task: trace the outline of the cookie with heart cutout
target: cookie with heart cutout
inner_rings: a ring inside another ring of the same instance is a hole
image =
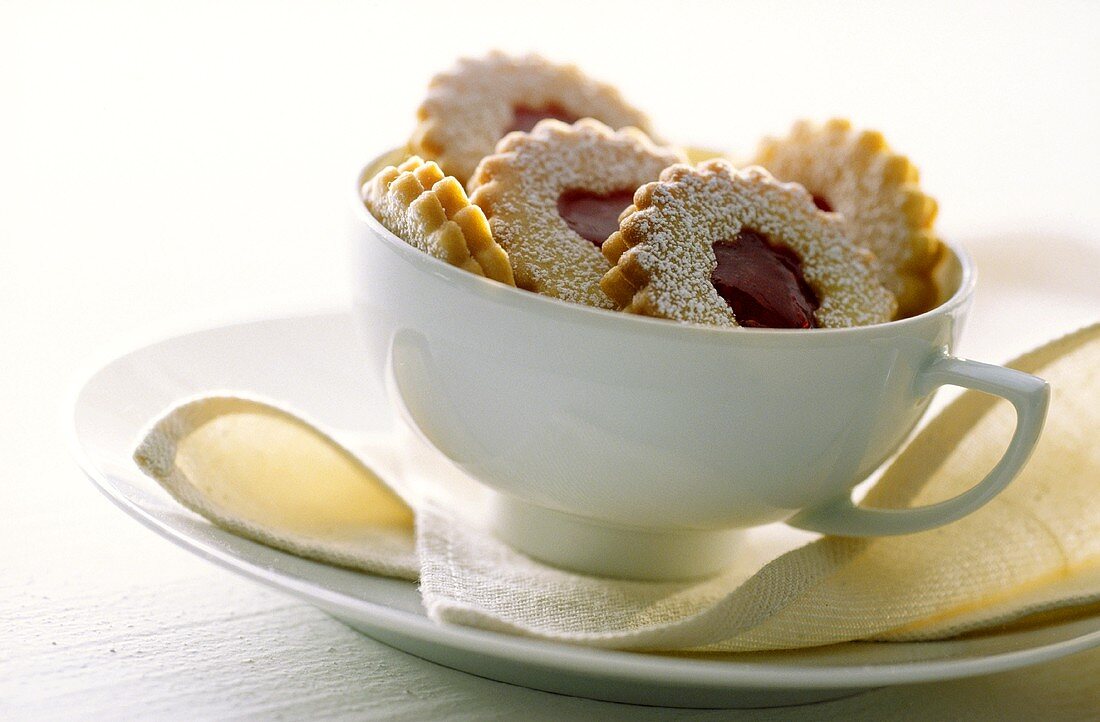
[[[601,288],[624,311],[697,324],[778,328],[839,328],[887,322],[895,312],[896,300],[874,275],[871,255],[846,238],[840,217],[819,210],[801,185],[781,183],[760,167],[737,171],[725,160],[712,160],[696,166],[675,165],[662,172],[660,179],[637,190],[633,205],[621,218],[620,229],[603,244],[603,253],[613,266],[601,279]]]
[[[591,79],[575,66],[555,64],[538,55],[511,56],[498,51],[479,59],[461,58],[454,68],[435,76],[430,83],[428,93],[417,112],[418,124],[409,143],[412,151],[423,157],[436,160],[446,172],[464,182],[468,180],[482,158],[493,153],[497,142],[510,131],[530,131],[539,120],[553,118],[569,123],[588,117],[597,119],[614,128],[633,126],[650,133],[649,122],[643,113],[627,103],[613,86]]]
[[[780,180],[800,183],[810,192],[819,208],[839,213],[843,218],[846,232],[852,241],[876,254],[880,279],[898,298],[900,318],[915,315],[933,307],[938,295],[932,272],[943,254],[943,246],[932,230],[938,204],[920,189],[918,170],[907,158],[892,151],[881,134],[872,130],[857,131],[848,120],[834,119],[820,125],[805,121],[797,122],[786,137],[763,139],[752,162],[766,168]]]
[[[570,125],[549,118],[538,123],[530,133],[514,132],[502,139],[494,154],[482,160],[470,182],[471,200],[485,210],[495,239],[509,254],[518,287],[564,300],[601,308],[612,308],[611,300],[600,290],[599,281],[610,266],[599,249],[608,236],[618,230],[618,216],[631,204],[636,188],[657,178],[662,169],[683,159],[680,151],[655,145],[641,130],[631,128],[615,131],[597,120],[585,119]]]

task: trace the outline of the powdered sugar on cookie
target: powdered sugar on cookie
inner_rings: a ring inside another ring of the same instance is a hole
[[[823,327],[845,327],[889,321],[896,309],[895,297],[878,282],[871,266],[871,256],[847,240],[839,217],[817,210],[810,195],[798,184],[781,184],[760,167],[736,171],[726,161],[709,161],[698,166],[676,165],[662,172],[660,180],[644,186],[635,196],[635,207],[622,217],[621,229],[604,244],[604,253],[615,266],[602,278],[601,287],[623,310],[675,320],[720,326],[739,326],[732,307],[716,288],[717,246],[747,243],[746,239],[766,239],[763,253],[794,253],[790,260],[775,261],[781,267],[792,268],[791,278],[808,286],[814,324]]]
[[[486,211],[494,237],[509,253],[518,286],[568,301],[610,309],[612,304],[599,288],[599,281],[610,266],[599,250],[601,238],[587,238],[578,233],[578,221],[571,217],[573,204],[582,202],[594,207],[625,194],[624,208],[637,187],[656,178],[662,169],[682,159],[678,150],[656,146],[643,132],[631,128],[616,132],[598,121],[587,119],[570,126],[556,120],[543,120],[529,133],[512,133],[500,141],[495,154],[482,160],[470,182],[472,201]]]
[[[568,122],[587,117],[595,118],[614,128],[633,126],[649,131],[649,121],[642,112],[626,103],[614,87],[588,78],[575,66],[554,64],[537,55],[515,57],[494,51],[482,59],[461,59],[452,70],[439,74],[431,81],[428,94],[418,111],[419,124],[410,142],[413,151],[427,158],[435,159],[447,173],[466,182],[482,158],[492,153],[497,142],[511,130],[528,130],[541,118],[554,118]]]
[[[483,275],[509,285],[515,285],[510,263],[506,253],[493,239],[488,222],[480,208],[470,203],[462,186],[455,178],[446,176],[436,163],[412,156],[398,166],[385,167],[362,187],[363,201],[375,217],[389,230],[421,251],[478,275]]]
[[[918,171],[908,159],[891,151],[880,133],[868,130],[856,131],[847,120],[835,119],[821,125],[803,121],[796,123],[787,137],[764,139],[753,162],[766,168],[779,179],[802,184],[824,209],[838,212],[843,216],[847,233],[853,242],[872,251],[878,259],[880,280],[899,297],[899,315],[907,316],[922,312],[934,304],[937,295],[931,273],[942,252],[942,245],[931,230],[937,209],[935,201],[920,190]]]

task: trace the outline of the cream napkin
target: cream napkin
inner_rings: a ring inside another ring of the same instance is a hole
[[[397,491],[416,508],[415,532],[422,600],[432,619],[594,646],[641,650],[738,651],[804,647],[853,640],[910,640],[943,638],[1056,609],[1100,602],[1100,323],[1033,351],[1009,365],[1046,378],[1054,390],[1046,431],[1028,467],[1009,488],[977,513],[946,527],[910,536],[869,539],[826,537],[776,556],[766,530],[759,530],[740,561],[723,574],[703,581],[679,583],[634,582],[585,577],[549,567],[516,553],[479,527],[477,509],[461,503],[484,498],[469,488],[445,501],[425,488],[423,470],[403,475],[395,466],[387,478],[402,479]],[[378,476],[354,461],[333,439],[302,419],[261,403],[217,397],[191,400],[156,423],[135,455],[139,465],[184,504],[230,530],[292,552],[378,573],[409,576],[408,528]],[[872,506],[902,507],[940,501],[969,487],[996,463],[1014,423],[1009,405],[969,391],[933,420],[892,464],[862,503]],[[278,447],[232,419],[251,414],[283,426]],[[336,475],[319,458],[341,460]],[[369,488],[360,499],[351,491],[356,483]],[[268,453],[288,463],[271,463]]]
[[[417,579],[419,566],[411,532],[413,517],[410,507],[344,446],[302,416],[264,402],[231,396],[209,395],[182,402],[155,423],[145,435],[133,457],[140,468],[157,481],[180,503],[229,531],[294,554],[376,574]]]

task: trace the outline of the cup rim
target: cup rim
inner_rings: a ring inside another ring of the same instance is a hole
[[[732,338],[796,343],[827,339],[838,340],[848,338],[864,340],[877,336],[893,336],[933,317],[949,314],[965,304],[973,294],[978,276],[969,255],[962,247],[941,238],[946,250],[958,260],[961,271],[958,287],[944,302],[918,315],[877,324],[841,328],[787,329],[737,327],[730,328],[670,320],[577,304],[511,286],[474,274],[421,251],[388,230],[368,209],[362,199],[361,190],[382,161],[399,149],[391,149],[360,168],[350,199],[354,216],[367,225],[375,236],[380,239],[405,262],[423,272],[477,295],[488,302],[509,307],[518,312],[552,317],[565,322],[610,325],[643,333],[691,337],[697,339],[718,339],[727,344]]]

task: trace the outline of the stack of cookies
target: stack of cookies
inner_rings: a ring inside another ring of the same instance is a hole
[[[514,57],[494,52],[483,59],[464,60],[432,80],[403,163],[383,169],[362,187],[364,203],[387,229],[425,253],[489,279],[568,302],[691,323],[730,327],[835,328],[881,323],[929,311],[938,295],[932,272],[944,253],[932,229],[937,203],[920,191],[917,170],[906,158],[891,151],[878,131],[857,131],[845,120],[796,124],[787,137],[762,140],[750,166],[738,169],[722,158],[688,166],[684,149],[656,140],[646,116],[623,99],[617,89],[589,78],[574,66],[555,65],[538,56]]]

